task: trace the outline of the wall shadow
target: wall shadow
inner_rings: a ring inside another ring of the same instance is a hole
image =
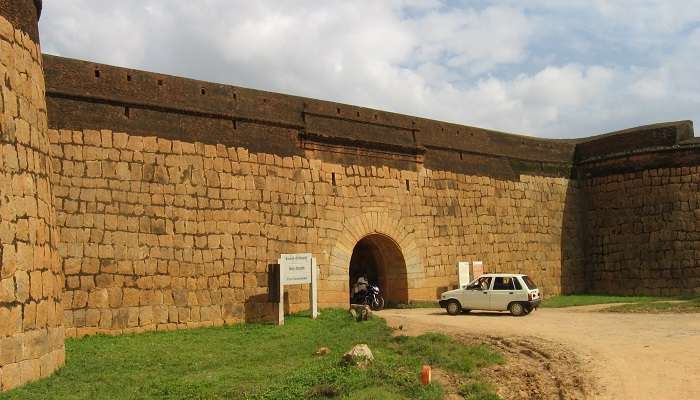
[[[267,269],[267,293],[258,294],[246,297],[244,305],[244,318],[245,322],[271,322],[276,320],[277,306],[279,299],[278,280],[279,282],[279,264],[268,264]],[[285,293],[285,311],[288,312],[289,302],[288,293]]]
[[[561,255],[560,290],[562,295],[587,293],[589,289],[589,279],[586,268],[586,245],[585,241],[587,229],[585,217],[587,206],[586,196],[579,180],[572,176],[566,190],[562,220],[562,228],[560,242]]]

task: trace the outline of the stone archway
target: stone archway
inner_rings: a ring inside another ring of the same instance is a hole
[[[354,247],[349,266],[349,284],[351,288],[360,276],[366,276],[370,283],[378,285],[383,293],[384,298],[388,304],[408,303],[408,276],[404,257],[398,244],[386,235],[375,233],[361,238]]]
[[[380,245],[387,246],[390,242],[403,257],[405,274],[406,293],[403,298],[409,300],[427,298],[423,293],[426,279],[421,253],[412,233],[406,226],[399,215],[379,212],[368,212],[350,217],[346,217],[343,221],[341,230],[335,239],[330,253],[327,267],[320,270],[319,302],[324,306],[335,307],[347,305],[349,301],[351,288],[349,282],[351,260],[355,247],[363,238],[372,236],[375,245],[380,236],[387,241],[378,241]],[[385,254],[392,253],[384,247]]]

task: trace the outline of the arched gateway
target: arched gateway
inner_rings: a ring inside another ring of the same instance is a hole
[[[340,297],[333,297],[344,302],[349,302],[352,286],[361,272],[366,271],[370,280],[379,284],[387,303],[404,303],[422,296],[422,287],[425,276],[420,255],[413,234],[404,228],[400,217],[376,212],[368,212],[344,220],[342,230],[336,240],[330,255],[330,263],[327,274],[322,277],[334,282],[342,283],[343,293],[336,292]]]
[[[387,303],[391,304],[408,303],[408,281],[405,261],[399,245],[386,235],[376,233],[365,236],[355,244],[349,266],[349,281],[351,289],[360,276],[365,276],[371,284],[375,284],[379,286]]]

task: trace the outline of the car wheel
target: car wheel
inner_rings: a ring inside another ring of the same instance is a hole
[[[462,309],[462,308],[459,302],[455,300],[452,300],[447,303],[446,310],[448,314],[453,315],[457,315],[461,313]]]
[[[509,305],[508,309],[513,316],[520,316],[525,315],[525,308],[522,304],[517,302],[514,302]]]

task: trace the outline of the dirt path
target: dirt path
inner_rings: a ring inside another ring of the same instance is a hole
[[[567,359],[567,349],[576,353],[576,361],[570,360],[577,370],[572,373],[554,367],[548,371],[555,380],[577,379],[570,376],[556,376],[588,373],[593,374],[595,386],[586,390],[584,397],[596,399],[700,399],[700,314],[623,314],[594,312],[601,306],[589,306],[561,309],[541,309],[526,317],[516,318],[504,313],[475,313],[451,317],[440,309],[386,310],[377,314],[386,319],[391,327],[402,326],[408,335],[429,331],[436,331],[481,338],[504,349],[511,349],[510,354],[522,353],[530,342],[533,353],[544,347],[543,362],[549,357]],[[580,398],[579,394],[560,393],[559,398]]]

